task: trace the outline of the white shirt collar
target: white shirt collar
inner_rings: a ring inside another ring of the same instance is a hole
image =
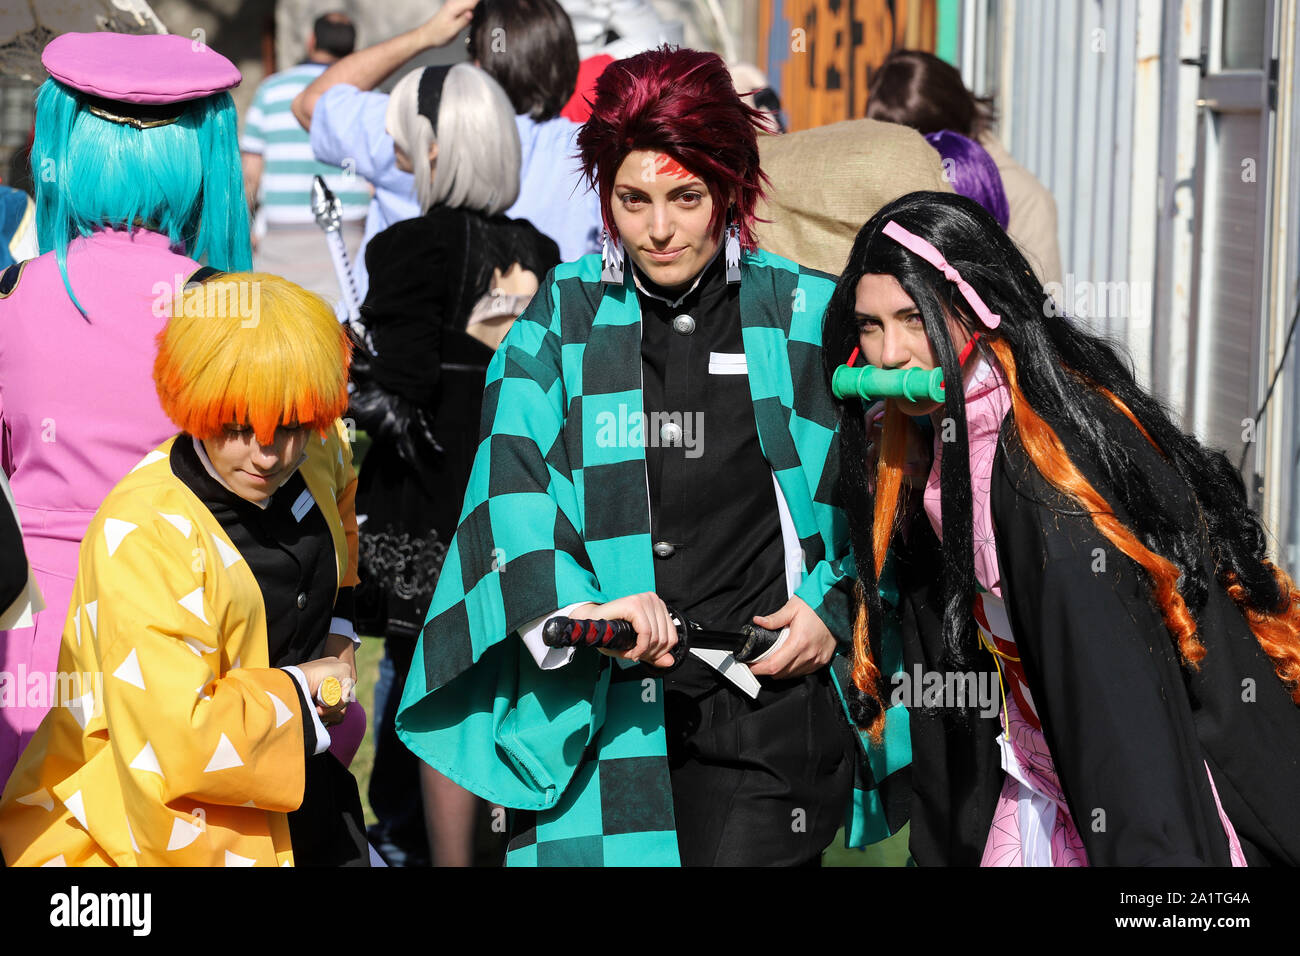
[[[643,294],[668,304],[669,308],[677,308],[699,285],[708,269],[712,266],[718,255],[722,253],[725,243],[719,242],[717,249],[706,265],[701,269],[688,289],[675,300],[671,300],[667,297],[648,290],[642,283],[636,266],[629,258],[628,262],[632,267],[632,275],[637,289]]]

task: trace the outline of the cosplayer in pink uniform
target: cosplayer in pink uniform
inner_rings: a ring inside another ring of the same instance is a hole
[[[49,681],[27,675],[54,672],[83,532],[105,494],[148,452],[176,430],[159,406],[152,378],[156,334],[164,327],[174,293],[205,261],[216,269],[248,269],[251,257],[236,141],[236,114],[227,90],[239,84],[240,73],[225,57],[182,36],[102,34],[61,35],[47,46],[41,59],[52,77],[39,91],[33,165],[42,256],[9,268],[0,280],[0,463],[9,476],[31,564],[47,605],[32,626],[0,632],[0,734],[0,786],[53,701],[42,691]]]

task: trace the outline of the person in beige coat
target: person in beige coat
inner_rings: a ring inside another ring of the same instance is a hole
[[[803,264],[837,276],[843,271],[854,239],[863,224],[883,205],[903,195],[919,190],[954,191],[945,179],[939,154],[914,130],[899,125],[860,118],[784,135],[759,137],[761,165],[771,182],[767,200],[758,204],[756,230],[759,246]]]
[[[1044,283],[1062,283],[1062,269],[1059,246],[1057,208],[1052,194],[1027,170],[1016,162],[993,133],[985,131],[978,140],[997,165],[1008,201],[1010,216],[1006,231],[1022,250]]]
[[[1016,162],[992,132],[995,116],[991,98],[978,98],[966,88],[956,68],[924,51],[900,50],[891,54],[878,69],[868,89],[867,117],[911,127],[923,135],[948,129],[976,140],[990,153],[1000,171],[1011,214],[1006,231],[1025,254],[1043,283],[1062,282],[1056,203],[1050,192],[1027,170]]]

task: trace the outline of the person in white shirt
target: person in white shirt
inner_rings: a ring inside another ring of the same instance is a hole
[[[240,146],[246,194],[252,207],[255,269],[283,276],[333,302],[339,299],[340,289],[322,233],[310,208],[313,178],[319,174],[342,203],[343,234],[352,256],[358,252],[371,191],[350,166],[343,168],[315,160],[308,135],[294,118],[289,106],[297,94],[336,61],[352,52],[356,28],[344,13],[327,13],[317,18],[306,43],[307,59],[302,63],[267,77],[259,86],[245,120]]]
[[[412,174],[397,168],[393,139],[384,126],[389,95],[375,90],[403,65],[421,53],[449,45],[468,24],[477,0],[447,0],[433,17],[411,31],[346,56],[329,67],[292,100],[291,110],[300,125],[310,133],[311,150],[318,161],[347,166],[375,189],[366,217],[361,252],[352,258],[353,274],[358,294],[363,300],[370,285],[364,262],[364,248],[373,236],[398,222],[420,216]]]

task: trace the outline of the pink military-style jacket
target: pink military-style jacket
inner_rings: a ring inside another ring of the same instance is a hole
[[[0,787],[50,706],[59,704],[56,671],[61,636],[77,569],[79,543],[104,496],[149,452],[177,430],[160,408],[152,376],[157,334],[166,323],[171,301],[199,264],[172,249],[167,236],[138,228],[133,233],[109,228],[71,242],[67,257],[70,285],[87,314],[83,316],[67,296],[53,251],[22,264],[15,283],[10,272],[0,284],[0,464],[9,477],[29,560],[46,604],[31,626],[0,632]]]

